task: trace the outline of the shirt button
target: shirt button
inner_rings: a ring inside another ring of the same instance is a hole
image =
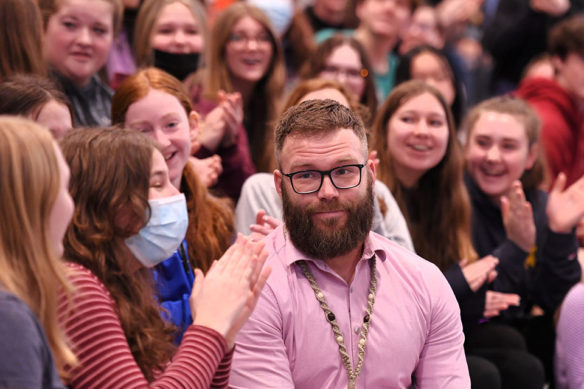
[[[360,327],[355,327],[355,330],[354,330],[356,334],[359,334],[360,332]]]
[[[353,293],[353,288],[351,285],[350,289],[350,293]]]

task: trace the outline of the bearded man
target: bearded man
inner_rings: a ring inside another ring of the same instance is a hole
[[[375,163],[369,159],[366,134],[362,122],[351,110],[331,100],[309,100],[286,111],[276,127],[276,157],[280,168],[273,173],[276,189],[282,198],[284,223],[266,237],[266,247],[270,253],[267,263],[273,269],[253,314],[238,335],[231,374],[230,388],[409,388],[414,384],[416,388],[471,388],[463,347],[464,340],[458,305],[449,285],[437,267],[406,249],[371,231],[373,212],[373,186],[375,179]]]

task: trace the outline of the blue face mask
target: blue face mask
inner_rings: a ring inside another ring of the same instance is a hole
[[[153,267],[171,256],[177,249],[183,240],[185,236],[188,224],[188,216],[186,204],[186,200],[184,194],[180,194],[175,196],[159,199],[149,200],[151,211],[151,215],[147,225],[142,228],[136,235],[132,236],[125,240],[126,245],[140,262],[146,267]]]
[[[261,9],[269,18],[278,36],[281,37],[286,32],[292,21],[294,14],[294,3],[290,0],[249,0],[248,2]]]

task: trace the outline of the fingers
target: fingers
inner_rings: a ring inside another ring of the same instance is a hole
[[[263,225],[264,223],[264,218],[266,215],[266,211],[262,209],[261,209],[257,212],[256,217],[256,224],[259,225]]]
[[[492,270],[488,273],[487,278],[487,283],[489,283],[493,282],[496,277],[497,277],[498,273],[496,270]]]
[[[552,187],[550,191],[550,195],[563,192],[565,188],[567,180],[566,174],[562,172],[558,174],[557,178]]]
[[[501,196],[501,211],[503,220],[507,220],[509,216],[510,212],[510,202],[508,197],[506,196]]]
[[[270,226],[260,225],[256,224],[252,224],[251,226],[250,224],[250,231],[259,235],[261,236],[255,236],[253,240],[260,240],[262,239],[273,231],[273,228]]]

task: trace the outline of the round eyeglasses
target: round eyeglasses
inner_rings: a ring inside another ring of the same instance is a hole
[[[348,164],[325,171],[317,170],[306,170],[289,173],[281,173],[290,179],[293,190],[299,194],[308,194],[318,192],[322,186],[324,180],[324,176],[328,176],[335,188],[340,189],[348,189],[360,185],[361,181],[361,172],[365,164]]]

